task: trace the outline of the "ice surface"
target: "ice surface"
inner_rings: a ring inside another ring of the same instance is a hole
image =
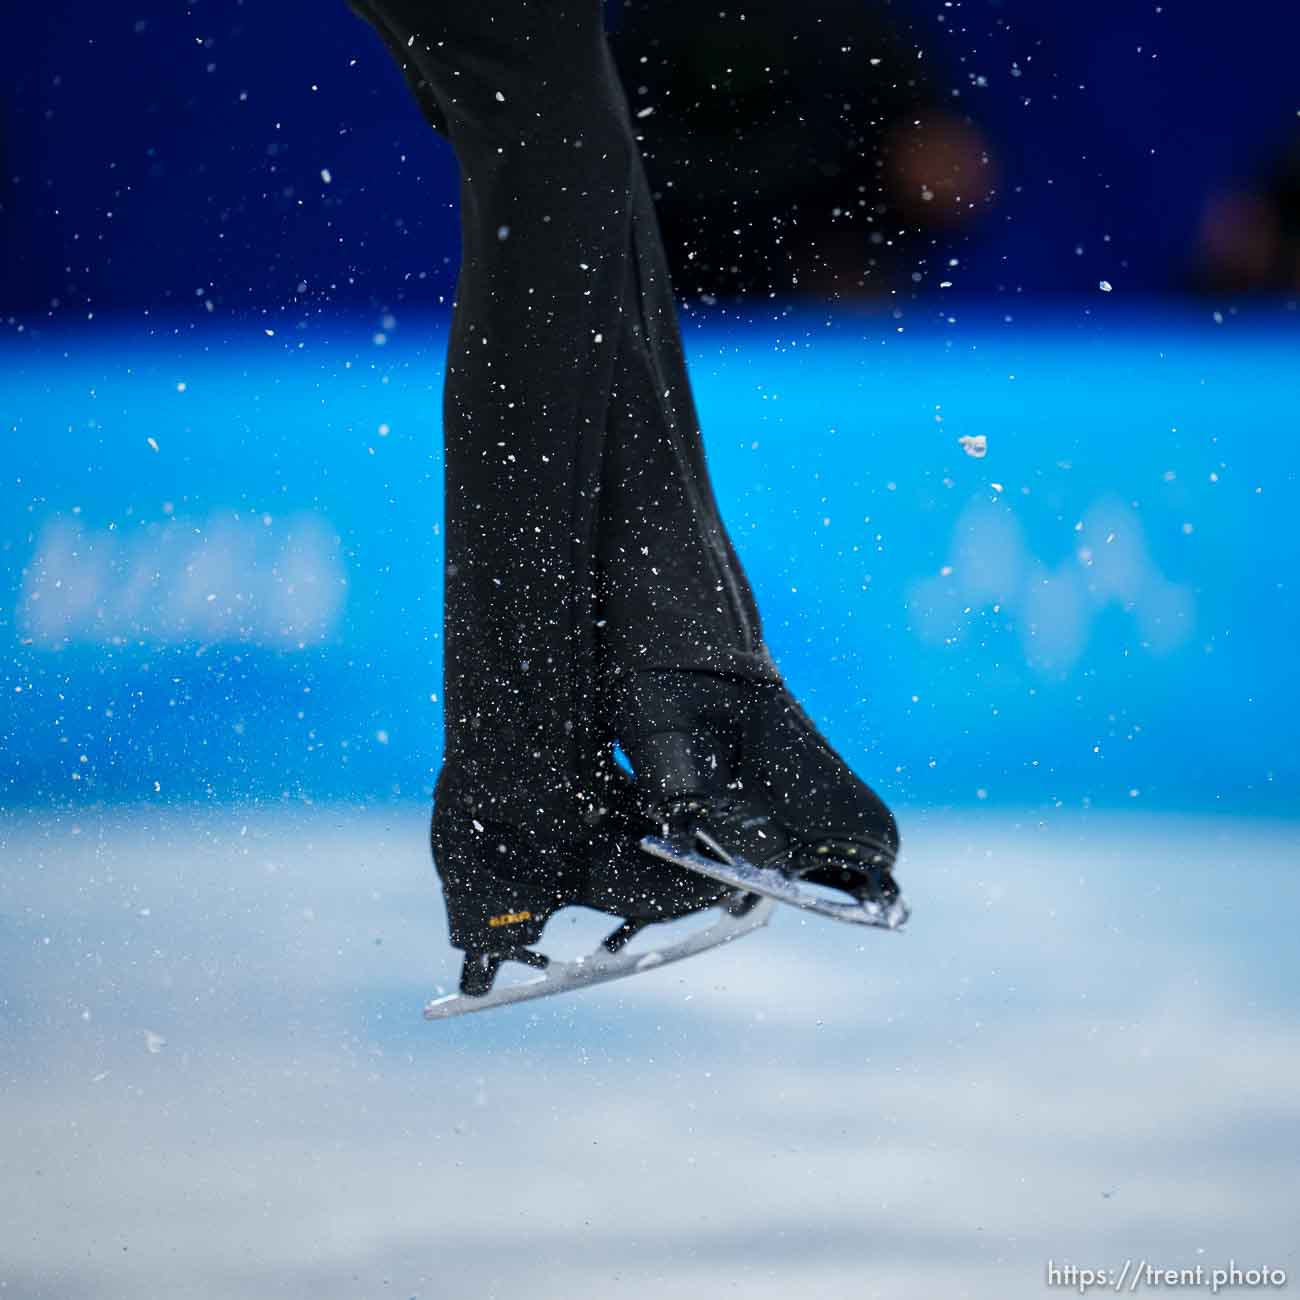
[[[7,1137],[0,1169],[1,1279],[7,1294],[116,1300],[390,1295],[435,1300],[458,1278],[473,1297],[535,1293],[540,1268],[550,1295],[632,1297],[985,1297],[1040,1294],[1045,1262],[1280,1260],[1294,1243],[1294,1135],[1300,1122],[1299,959],[1293,938],[1300,831],[1296,824],[1129,816],[906,818],[902,882],[916,913],[902,939],[783,913],[763,933],[697,959],[563,999],[432,1026],[421,1021],[422,1002],[457,975],[425,850],[424,808],[206,809],[69,817],[4,814],[0,928],[6,961],[0,1040]]]

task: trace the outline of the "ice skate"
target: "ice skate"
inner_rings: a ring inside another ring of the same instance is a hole
[[[656,813],[660,830],[642,839],[642,848],[657,859],[701,873],[716,881],[838,920],[889,929],[899,928],[909,915],[892,875],[898,847],[897,825],[886,807],[832,749],[784,687],[722,681],[706,674],[672,673],[647,677],[640,685],[641,716],[666,717],[678,724],[687,714],[696,717],[697,729],[633,733],[626,745],[642,793]]]
[[[446,901],[451,943],[465,953],[457,992],[431,1001],[424,1010],[425,1019],[441,1019],[553,995],[638,974],[702,953],[764,926],[774,904],[666,861],[651,865],[637,844],[645,828],[617,789],[614,804],[595,820],[586,839],[558,842],[524,836],[517,828],[484,822],[465,806],[434,810],[430,842]],[[593,952],[574,961],[559,961],[546,954],[543,933],[548,920],[568,906],[585,906],[620,919]],[[657,924],[700,915],[701,928],[663,944],[627,951],[632,940]],[[529,982],[497,986],[497,978],[506,962],[536,969],[537,977]]]

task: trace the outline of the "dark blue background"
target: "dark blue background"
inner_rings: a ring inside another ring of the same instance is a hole
[[[192,307],[201,296],[223,311],[255,311],[294,303],[433,304],[451,288],[457,251],[454,163],[449,148],[432,139],[379,39],[338,0],[261,5],[203,2],[114,6],[57,0],[11,7],[0,52],[1,244],[0,310],[11,313],[134,307]],[[924,56],[937,92],[980,125],[991,140],[1003,179],[997,203],[967,236],[959,292],[1058,295],[1091,289],[1101,277],[1142,293],[1175,289],[1187,282],[1203,205],[1212,192],[1249,182],[1283,150],[1298,128],[1294,53],[1300,45],[1300,6],[1250,0],[1228,7],[1176,0],[1044,4],[1034,0],[911,0],[890,10]]]

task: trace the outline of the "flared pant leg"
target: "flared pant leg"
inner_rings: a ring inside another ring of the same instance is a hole
[[[709,483],[658,228],[622,89],[605,41],[599,0],[474,0],[472,5],[410,0],[351,0],[398,58],[429,122],[450,140],[461,167],[462,260],[451,327],[444,394],[446,577],[444,667],[446,746],[438,799],[459,801],[478,818],[528,828],[532,835],[568,839],[599,804],[612,736],[606,663],[637,670],[662,664],[772,683],[780,681],[762,644],[756,604],[720,519]]]

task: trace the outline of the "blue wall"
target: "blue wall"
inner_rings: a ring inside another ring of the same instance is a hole
[[[864,316],[788,312],[688,318],[688,345],[720,501],[761,598],[772,648],[813,713],[872,780],[903,806],[977,802],[1297,811],[1297,681],[1295,362],[1300,320],[1283,306],[1239,315],[1130,309],[1100,293],[1091,307]],[[0,495],[0,785],[5,801],[419,795],[431,785],[439,752],[439,408],[444,319],[303,316],[240,329],[99,326],[8,333],[0,345],[0,420],[8,448]],[[975,459],[958,440],[984,435],[988,454]]]

